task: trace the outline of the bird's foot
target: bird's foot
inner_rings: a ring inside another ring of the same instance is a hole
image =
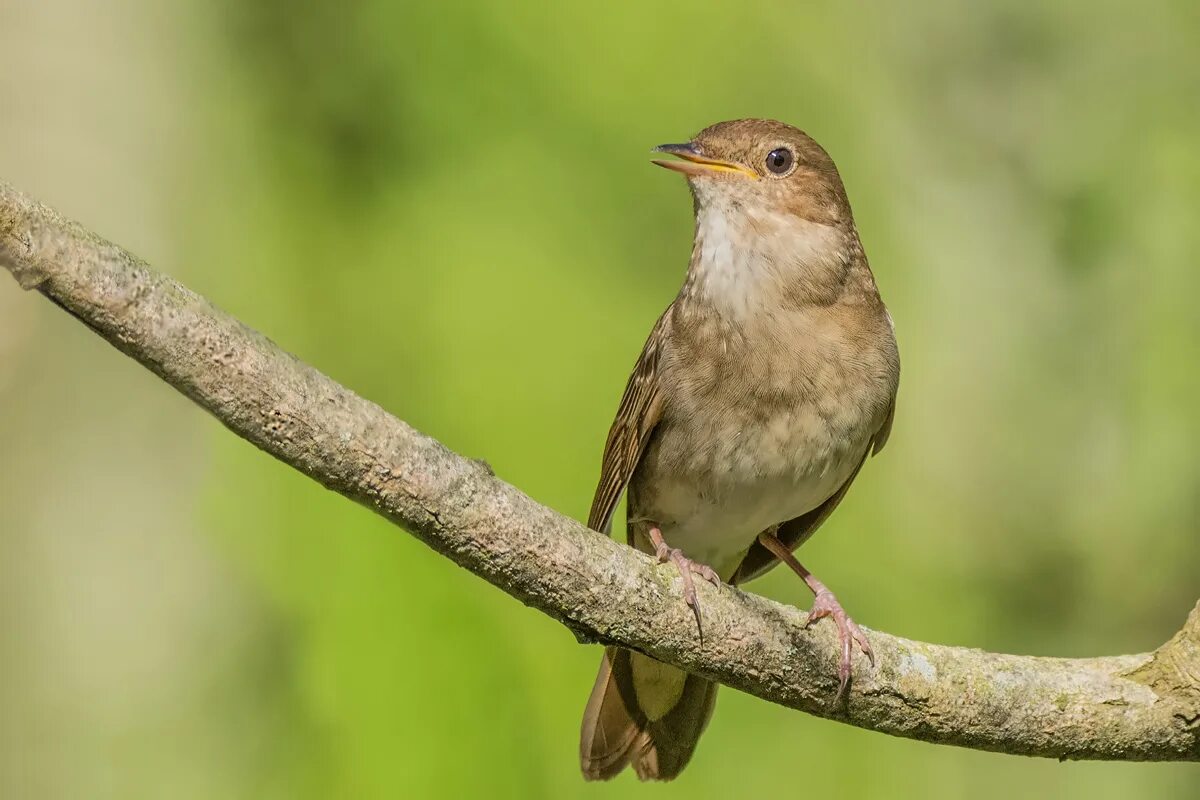
[[[701,639],[703,635],[701,610],[692,575],[698,575],[719,588],[722,582],[716,571],[709,566],[690,559],[679,549],[670,547],[665,541],[658,527],[651,527],[648,533],[651,542],[655,549],[655,554],[659,563],[673,562],[680,573],[683,586],[683,594],[686,604],[692,609],[696,619],[698,631]]]
[[[759,535],[758,540],[763,546],[801,577],[814,595],[814,602],[804,627],[807,628],[824,617],[831,617],[837,626],[839,642],[839,662],[838,667],[839,687],[834,702],[835,707],[840,705],[846,696],[851,673],[853,643],[857,643],[873,668],[875,664],[874,655],[866,636],[847,614],[832,592],[797,560],[789,548],[778,539],[772,529]]]
[[[874,668],[875,663],[873,651],[865,635],[856,623],[850,618],[832,592],[814,580],[821,587],[815,591],[814,602],[805,624],[805,629],[824,617],[831,617],[837,627],[840,653],[838,668],[839,687],[833,703],[839,706],[846,696],[850,678],[853,645],[855,642]]]

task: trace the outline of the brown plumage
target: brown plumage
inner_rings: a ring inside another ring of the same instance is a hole
[[[675,562],[682,572],[685,598],[698,612],[690,573],[710,566],[722,580],[737,584],[766,572],[784,555],[817,595],[811,619],[832,615],[844,640],[856,642],[870,656],[868,642],[827,589],[790,556],[837,507],[868,455],[882,448],[891,427],[900,366],[891,323],[867,263],[840,178],[829,155],[803,132],[773,120],[742,120],[710,126],[689,143],[658,148],[683,160],[654,162],[687,175],[695,203],[696,233],[685,285],[655,325],[632,374],[606,442],[600,479],[589,517],[591,528],[607,531],[622,491],[628,494],[627,539],[631,545]],[[631,764],[640,778],[668,780],[678,775],[690,758],[714,708],[716,685],[636,653],[608,648],[585,712],[581,735],[581,764],[586,779],[608,779]],[[850,671],[848,656],[839,668],[843,691]]]

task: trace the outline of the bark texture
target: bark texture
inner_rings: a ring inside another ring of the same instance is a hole
[[[1086,659],[1061,659],[1008,655],[911,641],[876,631],[868,632],[879,663],[874,670],[858,658],[847,703],[835,709],[837,646],[831,624],[804,630],[805,613],[736,589],[697,582],[705,612],[705,636],[701,642],[672,570],[536,502],[492,473],[486,464],[458,455],[325,376],[134,256],[0,182],[0,261],[25,289],[37,291],[200,405],[238,435],[325,486],[378,512],[460,565],[567,626],[580,640],[619,644],[784,706],[892,735],[1007,753],[1074,759],[1200,761],[1200,603],[1174,637],[1153,653]]]

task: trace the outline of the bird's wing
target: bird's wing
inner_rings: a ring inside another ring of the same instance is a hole
[[[658,364],[662,341],[670,309],[668,308],[655,324],[630,377],[605,444],[601,473],[589,515],[588,526],[595,530],[608,533],[614,511],[621,495],[627,486],[655,427],[661,418],[663,404],[658,374]]]
[[[793,551],[810,538],[824,521],[829,517],[844,497],[868,456],[879,452],[883,447],[890,433],[895,411],[894,397],[883,423],[871,440],[854,470],[840,488],[822,504],[805,514],[781,524],[776,532],[776,536],[788,549]],[[778,559],[762,545],[756,541],[747,552],[742,562],[730,580],[730,584],[738,584],[760,576],[779,563]]]
[[[869,449],[872,455],[876,455],[882,450],[890,436],[894,420],[896,405],[896,399],[894,395],[883,422],[873,438],[871,447]]]

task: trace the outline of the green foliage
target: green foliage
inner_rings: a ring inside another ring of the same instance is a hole
[[[585,517],[609,420],[643,338],[680,283],[691,237],[690,205],[682,181],[648,166],[648,148],[728,117],[773,116],[808,129],[839,162],[877,278],[897,324],[904,368],[894,436],[804,556],[863,624],[916,638],[1047,655],[1084,655],[1153,649],[1178,628],[1197,593],[1200,416],[1196,415],[1200,228],[1200,118],[1194,9],[1181,1],[1131,13],[1124,3],[1044,5],[932,2],[866,9],[857,3],[667,2],[657,4],[305,2],[195,3],[195,43],[172,57],[194,95],[191,138],[177,144],[180,263],[157,263],[358,392],[565,513]],[[582,785],[577,769],[576,729],[600,653],[376,519],[212,427],[209,458],[186,489],[198,529],[237,591],[229,600],[246,629],[206,639],[222,656],[220,673],[170,736],[142,736],[117,763],[135,789],[174,785],[141,764],[172,756],[230,776],[223,789],[250,797],[654,796],[1194,797],[1196,767],[1051,763],[913,744],[806,717],[725,690],[694,764],[671,786]],[[804,606],[811,598],[790,575],[772,574],[751,589]]]
[[[1196,380],[1177,366],[1158,373],[1174,383],[1139,420],[1122,400],[1154,390],[1143,365],[1165,339],[1200,340],[1194,314],[1167,319],[1143,286],[1161,271],[1167,297],[1200,288],[1193,269],[1152,244],[1163,234],[1176,254],[1198,238],[1186,221],[1197,206],[1195,153],[1147,146],[1194,134],[1198,119],[1147,121],[1121,110],[1155,103],[1107,41],[1123,34],[1078,16],[946,8],[895,19],[865,18],[836,6],[805,12],[758,2],[730,22],[691,3],[647,11],[468,3],[456,9],[358,1],[334,12],[281,4],[230,4],[228,46],[247,111],[233,122],[261,144],[213,188],[236,234],[215,242],[224,291],[289,331],[282,339],[368,396],[461,451],[488,457],[501,475],[569,514],[584,515],[606,426],[641,338],[680,280],[691,225],[683,186],[645,167],[645,149],[731,115],[774,115],[809,128],[842,164],[881,283],[899,324],[906,369],[897,437],[808,555],[868,623],[937,639],[1062,654],[1154,647],[1179,623],[1200,557],[1186,512],[1200,468],[1179,460],[1167,481],[1150,480],[1171,450],[1143,445],[1141,427],[1192,405]],[[371,519],[226,440],[227,467],[214,471],[213,525],[241,543],[232,549],[298,632],[296,701],[309,712],[348,789],[384,796],[406,790],[560,796],[579,792],[573,737],[597,653],[576,648],[566,634]],[[1060,767],[896,742],[779,712],[728,692],[695,764],[672,790],[690,795],[732,783],[774,794],[803,779],[806,792],[878,793],[902,780],[913,790],[982,794],[1003,783],[1060,780],[1098,792],[1137,775],[1127,766]],[[285,242],[250,262],[239,248],[261,222],[227,200],[228,185],[255,182]],[[237,485],[281,484],[276,503],[227,489],[231,470]],[[802,589],[778,574],[757,588],[806,604]],[[1148,548],[1187,554],[1130,575]],[[1138,777],[1164,789],[1173,778],[1162,768]],[[1172,440],[1187,443],[1200,425],[1183,419]],[[797,753],[811,757],[803,778],[788,775]],[[239,274],[271,287],[246,298]],[[1098,607],[1127,624],[1100,630]],[[1179,508],[1147,528],[1146,510]],[[1111,77],[1125,77],[1122,100],[1111,97]]]

